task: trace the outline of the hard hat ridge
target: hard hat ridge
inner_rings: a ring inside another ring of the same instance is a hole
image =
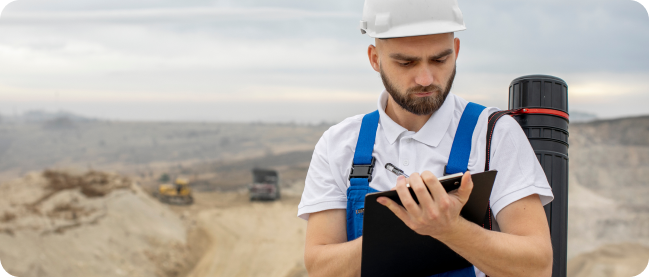
[[[466,29],[464,24],[463,17],[456,0],[365,0],[362,19],[360,23],[361,34],[367,33],[370,37],[377,38],[393,38],[447,33],[461,31]]]

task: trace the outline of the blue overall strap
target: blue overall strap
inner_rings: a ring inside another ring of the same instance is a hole
[[[463,173],[467,171],[470,154],[472,146],[472,136],[479,117],[482,112],[485,108],[484,106],[471,102],[469,102],[465,108],[456,131],[449,158],[445,171],[445,175],[459,173]]]
[[[375,111],[364,116],[362,122],[354,155],[351,172],[349,176],[350,182],[350,186],[347,190],[346,228],[348,242],[362,236],[362,232],[364,213],[364,206],[365,196],[370,193],[378,191],[368,186],[372,179],[372,174],[375,160],[372,156],[379,119],[379,112]]]
[[[351,186],[355,186],[359,185],[368,186],[371,180],[372,168],[374,164],[372,155],[379,121],[379,114],[378,110],[365,115],[363,118],[357,142],[353,159],[352,172],[350,175],[350,182]]]
[[[378,110],[373,112],[366,114],[363,118],[358,139],[356,146],[353,160],[353,164],[367,165],[371,164],[372,156],[379,119],[379,114]]]

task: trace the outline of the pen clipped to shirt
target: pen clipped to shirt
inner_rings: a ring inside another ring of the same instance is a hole
[[[387,163],[385,166],[386,169],[391,172],[398,176],[404,176],[405,178],[409,178],[409,175],[405,174],[403,170],[402,170],[390,163]],[[409,187],[409,183],[405,186]]]
[[[386,169],[391,172],[398,176],[402,175],[407,178],[409,177],[408,175],[403,172],[404,171],[398,168],[392,164],[391,163],[387,163],[385,166]]]

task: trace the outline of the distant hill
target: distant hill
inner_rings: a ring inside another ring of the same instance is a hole
[[[629,268],[644,268],[648,261],[634,257],[634,251],[627,252],[616,250],[629,244],[636,245],[642,250],[649,246],[649,115],[640,117],[600,120],[584,123],[570,124],[570,146],[569,153],[570,161],[569,226],[568,239],[569,257],[575,259],[569,261],[571,276],[632,276],[614,273],[626,272],[613,266],[614,262],[604,263],[611,251],[620,255],[619,260],[635,261],[640,260],[640,265],[629,265]],[[598,275],[604,272],[611,274]]]
[[[100,121],[75,121],[61,118],[34,124],[0,124],[0,183],[4,173],[11,172],[7,177],[18,177],[29,171],[52,167],[68,167],[113,169],[153,174],[154,168],[174,167],[184,173],[183,167],[200,162],[235,161],[243,159],[277,155],[294,151],[311,151],[328,125],[306,126],[287,124],[209,123],[122,122]],[[249,170],[248,166],[236,170]],[[266,162],[262,162],[258,166],[265,166]]]
[[[589,144],[598,143],[624,145],[649,146],[649,115],[643,116],[612,119],[599,120],[583,123],[575,123],[570,125],[571,131],[576,131],[580,138],[587,139],[579,142]]]
[[[0,122],[15,123],[44,123],[51,122],[59,120],[64,120],[68,121],[72,123],[77,122],[86,122],[97,121],[97,119],[87,117],[69,112],[63,111],[54,112],[42,110],[31,110],[26,112],[19,115],[15,116],[0,115]]]
[[[571,124],[572,123],[585,122],[593,121],[598,119],[596,114],[578,111],[569,111],[570,119]]]

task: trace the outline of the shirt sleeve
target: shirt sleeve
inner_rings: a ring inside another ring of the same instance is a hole
[[[490,199],[491,208],[496,219],[499,212],[508,205],[525,197],[535,194],[539,195],[542,205],[550,203],[553,199],[553,195],[546,176],[526,136],[518,123],[512,117],[506,116],[498,121],[495,126],[492,141],[491,160],[490,169],[498,171]]]
[[[328,158],[328,139],[329,131],[325,132],[316,145],[308,171],[305,182],[305,186],[300,203],[298,207],[298,217],[308,221],[309,214],[331,209],[346,209],[346,194],[335,181]]]

